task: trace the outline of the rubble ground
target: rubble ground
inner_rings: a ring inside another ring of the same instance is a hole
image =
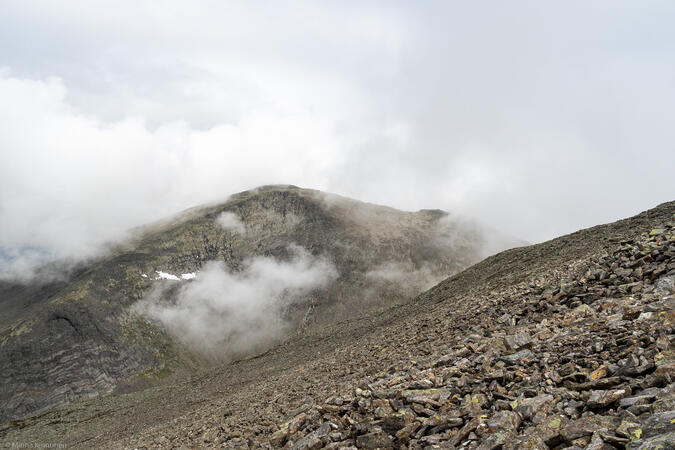
[[[452,343],[441,355],[422,356],[408,367],[390,367],[388,372],[360,380],[345,391],[308,406],[281,424],[269,440],[269,445],[296,449],[337,448],[399,448],[534,449],[567,448],[605,449],[624,448],[675,448],[675,355],[672,348],[675,313],[675,229],[671,221],[634,239],[621,240],[611,253],[579,262],[568,269],[570,280],[560,285],[540,280],[492,293],[476,302],[473,310],[464,315],[452,314],[454,325],[445,324],[444,337]],[[266,438],[255,444],[267,444]]]

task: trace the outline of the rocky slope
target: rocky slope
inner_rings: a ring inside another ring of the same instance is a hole
[[[258,445],[285,446],[291,448],[419,448],[538,449],[561,448],[609,449],[620,448],[675,448],[675,356],[673,352],[673,323],[675,316],[675,222],[670,221],[635,239],[623,239],[610,253],[573,264],[565,272],[565,283],[540,277],[523,286],[489,293],[469,316],[457,317],[466,326],[445,327],[444,333],[453,343],[439,356],[423,356],[402,370],[394,365],[387,371],[353,384],[350,389],[298,409],[271,435],[254,442]],[[428,294],[434,299],[442,288]]]
[[[0,432],[2,442],[59,442],[83,448],[169,448],[173,447],[400,448],[673,448],[675,390],[673,384],[672,333],[675,263],[675,201],[632,218],[574,233],[539,245],[502,252],[446,280],[410,302],[353,319],[305,331],[263,355],[216,368],[183,382],[122,396],[110,396],[8,423]]]
[[[223,271],[234,274],[244,271],[252,258],[267,258],[263,261],[290,261],[293,257],[292,243],[312,258],[326,259],[336,275],[320,287],[286,300],[279,313],[284,320],[285,330],[310,329],[408,299],[439,280],[480,260],[486,239],[493,239],[496,233],[487,234],[457,221],[440,211],[409,213],[291,186],[270,186],[234,195],[225,203],[195,208],[166,221],[135,230],[131,239],[101,258],[79,265],[65,278],[53,277],[57,264],[40,269],[51,276],[23,282],[0,281],[0,422],[77,400],[112,392],[131,392],[193,372],[219,359],[247,356],[247,351],[261,351],[278,341],[278,334],[252,349],[242,349],[239,353],[207,354],[179,339],[166,328],[138,313],[133,307],[152,294],[168,305],[186,291],[182,287],[199,280],[199,272],[211,261],[220,261]],[[514,246],[516,241],[504,241],[504,245]]]

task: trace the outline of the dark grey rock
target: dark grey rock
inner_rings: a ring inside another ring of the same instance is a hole
[[[626,396],[631,394],[628,389],[617,389],[615,390],[597,390],[590,392],[590,395],[587,401],[587,406],[592,409],[602,408],[607,407],[615,403],[617,403]]]
[[[529,334],[525,332],[520,332],[513,335],[506,336],[503,340],[503,342],[507,350],[511,352],[516,352],[524,348],[532,346],[532,340]]]
[[[513,365],[522,364],[523,362],[532,360],[534,358],[534,354],[531,350],[527,349],[523,349],[523,350],[507,355],[501,357],[498,359],[502,361],[509,365]]]
[[[521,416],[517,413],[513,411],[500,411],[496,413],[488,420],[487,425],[489,431],[495,431],[502,430],[513,431],[517,430],[520,425],[521,421]]]
[[[642,422],[642,434],[643,438],[647,438],[663,433],[675,431],[675,410],[658,413],[653,414]]]
[[[390,449],[394,447],[394,443],[390,436],[383,431],[375,431],[356,437],[356,443],[358,448],[373,449]]]
[[[527,420],[533,418],[538,413],[543,410],[546,411],[550,410],[554,404],[554,397],[548,394],[544,394],[531,398],[527,398],[520,400],[514,410]]]

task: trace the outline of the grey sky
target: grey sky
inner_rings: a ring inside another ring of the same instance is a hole
[[[675,127],[673,123],[675,97],[675,4],[670,1],[604,1],[326,2],[116,1],[4,1],[0,5],[0,248],[43,247],[60,256],[85,253],[128,228],[260,184],[286,183],[326,190],[404,209],[437,208],[472,216],[494,227],[534,242],[627,216],[675,198]]]

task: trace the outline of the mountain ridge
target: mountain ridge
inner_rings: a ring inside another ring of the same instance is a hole
[[[305,250],[308,263],[299,268],[307,272],[320,257],[327,257],[340,276],[285,304],[282,310],[287,329],[319,327],[337,317],[350,317],[365,311],[409,299],[424,288],[480,259],[481,232],[447,221],[437,212],[406,212],[292,186],[269,186],[232,195],[226,202],[195,207],[167,219],[135,230],[132,240],[113,247],[108,254],[73,268],[69,280],[56,279],[44,284],[0,282],[0,318],[0,357],[8,362],[0,373],[0,399],[5,405],[0,416],[4,420],[41,411],[76,400],[113,392],[130,392],[183,376],[222,356],[196,350],[189,341],[179,339],[171,330],[133,312],[131,308],[158,290],[162,314],[193,286],[205,286],[199,279],[175,282],[161,277],[197,274],[209,261],[219,260],[223,265],[210,280],[234,279],[241,287],[253,258],[286,270],[293,267],[294,256],[288,245],[296,244]],[[242,229],[222,226],[219,221],[224,213],[241,222]],[[280,336],[275,335],[261,347],[273,345]],[[223,358],[246,356],[238,353]]]
[[[321,419],[336,425],[336,437],[366,448],[380,439],[425,439],[427,444],[434,443],[426,435],[394,434],[387,438],[378,429],[373,394],[388,396],[368,387],[378,380],[391,380],[392,374],[418,384],[417,389],[429,389],[429,370],[439,372],[441,389],[446,383],[440,371],[457,370],[460,375],[468,369],[456,365],[469,355],[480,358],[480,342],[471,336],[486,332],[481,317],[490,317],[495,325],[503,314],[509,315],[500,327],[517,337],[519,328],[509,329],[512,318],[516,318],[524,330],[536,325],[542,316],[558,320],[571,312],[583,291],[565,292],[577,288],[586,271],[605,260],[610,263],[644,242],[672,249],[654,255],[672,266],[673,231],[649,236],[654,228],[675,220],[675,202],[670,202],[629,219],[584,230],[540,244],[500,253],[448,279],[409,302],[368,315],[306,331],[262,355],[210,370],[198,377],[173,386],[159,387],[126,396],[115,396],[78,404],[37,417],[17,421],[1,431],[3,440],[39,439],[56,441],[67,430],[70,445],[118,448],[226,445],[236,447],[309,443],[320,446],[333,436],[319,431]],[[445,439],[477,443],[470,430],[484,430],[481,408],[483,397],[476,397],[479,410],[461,409],[455,419],[447,421]],[[547,435],[549,439],[603,440],[592,431],[573,431],[577,423],[568,416],[556,419],[562,426]],[[351,416],[364,418],[363,428],[347,432],[349,424],[326,415],[339,410]],[[646,280],[638,292],[647,300],[652,299],[653,282]],[[629,439],[613,431],[605,438],[630,444]],[[530,436],[537,448],[549,448],[539,435]],[[447,381],[461,392],[473,384],[460,386],[452,375]],[[575,314],[573,320],[592,321],[594,317]],[[515,415],[497,415],[498,409],[485,411],[489,418]],[[612,284],[607,288],[621,296],[621,286]],[[632,326],[635,317],[632,313],[622,326]],[[296,420],[295,428],[284,428],[286,422]],[[429,399],[429,407],[436,409],[437,400]],[[460,332],[463,339],[449,339]],[[527,409],[517,417],[529,417]],[[408,424],[425,422],[423,417]],[[595,309],[598,299],[588,303]],[[422,426],[413,433],[432,428]],[[512,408],[507,404],[495,403],[500,407]],[[336,403],[338,398],[344,398],[346,403]]]

